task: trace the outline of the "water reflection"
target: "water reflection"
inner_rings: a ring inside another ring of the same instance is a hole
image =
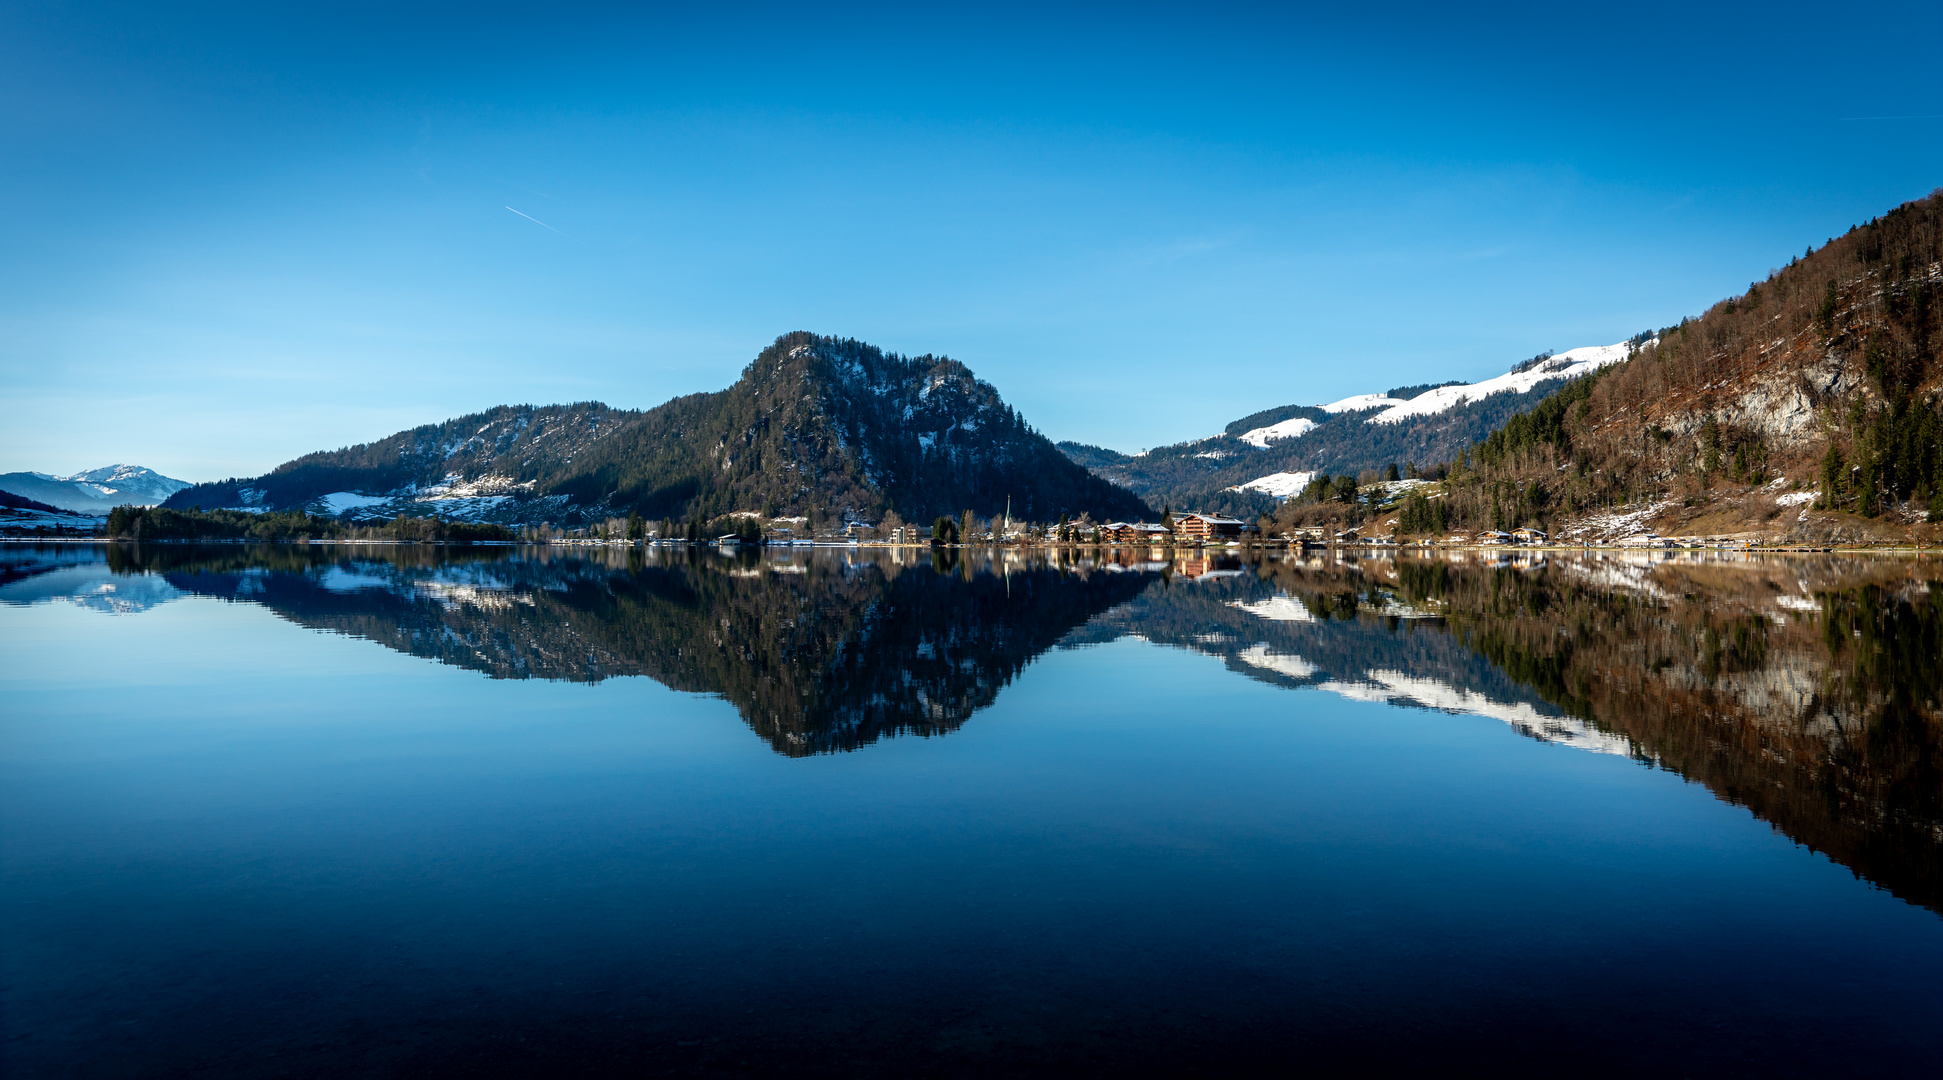
[[[1550,556],[1501,551],[1465,557],[1185,557],[1131,548],[1100,558],[881,551],[716,554],[683,550],[614,551],[143,547],[11,546],[0,552],[0,603],[69,600],[105,613],[135,613],[183,594],[260,604],[295,622],[500,678],[588,681],[642,674],[677,689],[721,695],[778,752],[793,756],[856,749],[894,734],[947,734],[992,702],[1027,663],[1047,650],[1134,637],[1219,658],[1237,674],[1274,685],[1501,721],[1528,737],[1675,771],[1903,897],[1943,911],[1943,607],[1935,562],[1675,553]]]
[[[1150,578],[1113,564],[1071,568],[1040,561],[907,551],[876,552],[866,557],[663,549],[578,551],[391,547],[354,552],[322,547],[149,547],[108,549],[92,563],[58,549],[41,565],[15,557],[0,599],[25,602],[62,597],[97,607],[97,596],[139,592],[151,603],[187,594],[262,605],[303,626],[366,639],[399,651],[503,678],[590,681],[641,674],[676,689],[722,696],[778,751],[791,756],[855,749],[888,735],[948,733],[991,702],[1024,665],[1094,615],[1135,596]]]
[[[1405,704],[1498,717],[1537,738],[1633,757],[1693,780],[1906,899],[1943,911],[1943,592],[1943,567],[1917,560],[1616,555],[1526,560],[1507,553],[1474,562],[1424,558],[1267,562],[1258,569],[1275,596],[1235,605],[1256,622],[1236,635],[1273,643],[1253,654],[1231,652],[1233,665],[1253,675]]]

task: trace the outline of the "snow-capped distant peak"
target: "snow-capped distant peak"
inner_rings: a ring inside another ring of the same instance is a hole
[[[1332,414],[1336,413],[1395,407],[1406,403],[1397,399],[1390,398],[1386,393],[1373,393],[1354,396],[1319,406],[1323,410]]]
[[[168,480],[146,467],[124,464],[116,464],[86,471],[62,479],[95,483],[110,484],[148,478]]]
[[[65,509],[87,513],[100,513],[115,505],[156,505],[190,484],[167,477],[141,466],[117,464],[65,476],[34,472],[0,474],[0,488]]]
[[[144,492],[159,491],[165,494],[190,486],[187,482],[172,479],[145,467],[126,464],[115,464],[64,476],[36,473],[32,474],[54,482],[86,484],[109,491],[125,488],[134,488]]]
[[[1315,421],[1302,417],[1297,417],[1275,424],[1246,431],[1237,437],[1242,441],[1266,450],[1269,441],[1299,437],[1317,426]]]

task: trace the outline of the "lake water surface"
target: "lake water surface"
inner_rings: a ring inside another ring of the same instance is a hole
[[[1143,549],[1099,559],[905,551],[698,552],[7,545],[0,552],[0,1065],[7,1076],[561,1074],[934,1076],[1392,1071],[1801,1075],[1934,1068],[1943,1039],[1943,563],[1822,557],[1165,558]]]

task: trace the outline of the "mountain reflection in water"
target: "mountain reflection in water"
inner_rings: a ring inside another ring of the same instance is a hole
[[[0,555],[0,602],[69,601],[126,615],[184,593],[263,605],[294,622],[501,678],[594,681],[630,674],[727,699],[776,751],[791,756],[855,750],[894,734],[948,734],[990,703],[1035,655],[1130,636],[1221,658],[1232,671],[1272,684],[1499,720],[1534,738],[1593,752],[1620,754],[1681,774],[1907,900],[1943,911],[1943,602],[1933,561],[1610,554],[1591,557],[1168,557],[1145,549],[1094,557],[1001,552],[616,550],[239,547],[11,547]]]

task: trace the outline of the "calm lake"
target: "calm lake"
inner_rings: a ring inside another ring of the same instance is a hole
[[[0,1067],[7,1076],[401,1076],[440,1073],[916,1076],[1447,1071],[1801,1075],[1934,1068],[1943,1035],[1943,563],[1911,559],[1601,556],[1164,558],[1145,549],[1094,559],[969,552],[160,547],[0,545]]]

